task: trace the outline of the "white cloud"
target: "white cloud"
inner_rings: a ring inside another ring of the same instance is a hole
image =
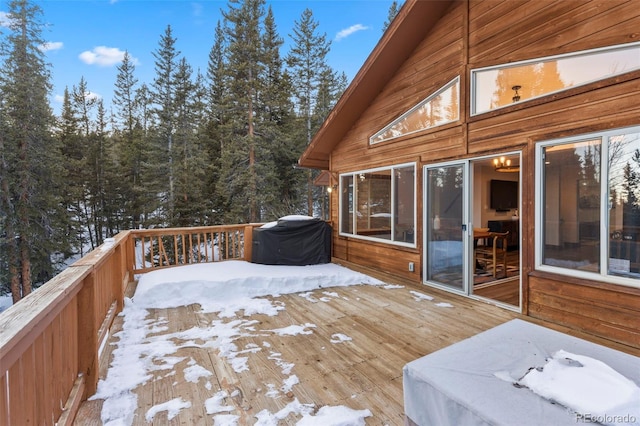
[[[39,49],[43,52],[58,50],[62,49],[64,45],[63,46],[63,42],[46,42],[40,46]]]
[[[95,64],[101,66],[110,66],[118,64],[124,59],[125,51],[121,50],[118,48],[103,46],[98,46],[89,51],[85,51],[80,54],[79,57],[84,63],[91,65]],[[132,58],[133,64],[137,63],[137,59]]]
[[[94,92],[88,91],[86,92],[85,93],[85,97],[90,100],[98,100],[102,98],[102,96]]]
[[[367,30],[370,28],[361,24],[355,24],[348,28],[342,30],[337,33],[335,40],[339,41],[359,31]]]
[[[0,27],[9,27],[10,19],[9,21],[8,13],[6,12],[0,11]]]

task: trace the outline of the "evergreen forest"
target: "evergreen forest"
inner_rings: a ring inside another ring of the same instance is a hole
[[[176,48],[177,36],[168,24],[153,51],[155,76],[152,81],[138,81],[134,62],[127,53],[118,67],[111,106],[92,96],[90,86],[84,78],[65,90],[60,116],[55,115],[49,103],[52,71],[41,48],[44,17],[41,8],[32,0],[9,0],[7,25],[0,27],[0,295],[11,292],[14,303],[48,280],[68,264],[124,229],[198,226],[270,221],[287,214],[318,215],[324,192],[312,182],[318,172],[297,168],[297,160],[348,84],[346,76],[330,67],[325,60],[332,44],[319,31],[311,9],[306,9],[294,24],[291,49],[282,53],[283,38],[279,35],[271,8],[262,0],[229,0],[214,30],[206,72],[195,71]]]

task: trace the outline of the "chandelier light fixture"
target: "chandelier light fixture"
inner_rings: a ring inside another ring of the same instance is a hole
[[[519,85],[515,85],[512,87],[512,91],[513,89],[515,93],[513,97],[512,96],[512,100],[514,103],[520,101],[521,98],[519,92],[518,92],[521,88],[521,86]]]
[[[493,161],[495,171],[500,172],[519,172],[519,166],[516,165],[512,166],[511,164],[511,160],[503,156],[499,158],[495,158]]]

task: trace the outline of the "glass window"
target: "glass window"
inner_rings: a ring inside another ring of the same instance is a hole
[[[354,194],[353,189],[354,188],[352,175],[348,175],[341,178],[341,197],[340,201],[341,211],[341,216],[340,229],[346,233],[353,233],[353,222],[354,212],[353,205],[354,201],[353,194]]]
[[[378,143],[423,130],[439,126],[459,119],[459,78],[457,77],[446,85],[414,107],[370,138],[370,144]]]
[[[472,114],[478,114],[527,100],[624,73],[640,68],[640,42],[631,44],[534,60],[495,67],[472,70]]]
[[[415,245],[415,226],[416,222],[415,199],[415,164],[364,171],[341,175],[340,182],[341,189],[340,206],[341,215],[340,220],[340,233],[362,237]]]
[[[544,163],[544,193],[543,197],[544,217],[543,263],[552,266],[573,267],[597,272],[601,269],[599,264],[600,214],[600,204],[601,198],[599,173],[601,144],[599,138],[556,146],[545,147],[543,151]]]
[[[413,244],[415,240],[415,166],[406,167],[395,169],[395,210],[394,219],[395,241],[400,241]]]
[[[391,239],[391,170],[380,170],[378,171],[358,174],[357,178],[357,185],[356,234],[360,235],[375,236],[376,238]]]
[[[610,136],[607,141],[609,157],[608,162],[608,200],[608,242],[609,246],[608,261],[608,274],[619,276],[640,277],[640,129],[635,132],[622,133]]]
[[[541,168],[541,200],[539,214],[542,230],[540,250],[540,265],[565,268],[573,273],[595,273],[603,276],[640,278],[640,127],[601,133],[584,138],[540,145],[539,163]]]

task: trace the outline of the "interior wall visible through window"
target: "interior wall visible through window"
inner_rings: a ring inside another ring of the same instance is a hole
[[[601,276],[629,278],[626,282],[639,287],[640,269],[640,127],[635,127],[540,144],[538,160],[541,174],[538,214],[541,226],[539,263],[544,267],[564,268],[571,273],[597,274]]]
[[[381,240],[406,245],[415,246],[416,213],[415,192],[415,164],[406,164],[397,166],[361,171],[340,175],[340,233],[367,239]]]

